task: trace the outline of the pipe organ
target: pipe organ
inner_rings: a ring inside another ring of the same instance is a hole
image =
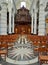
[[[27,9],[23,6],[23,7],[17,10],[17,14],[15,16],[15,33],[22,34],[22,33],[25,34],[30,34],[31,32],[31,15],[29,14],[29,10]]]

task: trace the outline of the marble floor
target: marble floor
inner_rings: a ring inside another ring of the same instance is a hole
[[[0,61],[0,65],[19,65],[17,64],[13,64],[6,62],[2,60]],[[25,64],[28,65],[39,65],[38,61],[37,63],[33,64]],[[24,64],[18,64],[21,65],[26,65]]]
[[[3,60],[2,58],[0,61],[0,65],[18,65],[18,64],[15,64],[8,63],[4,61]],[[26,64],[29,65],[40,65],[38,61],[37,63],[31,64]],[[23,64],[19,64],[19,65],[25,65]],[[44,65],[48,65],[48,64],[42,64]]]

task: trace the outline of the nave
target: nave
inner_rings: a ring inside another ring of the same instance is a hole
[[[37,43],[34,41],[34,44],[33,41],[32,41],[28,39],[28,36],[27,35],[19,35],[18,38],[15,40],[15,42],[8,44],[8,51],[7,52],[8,53],[5,59],[5,55],[3,59],[1,55],[1,59],[0,59],[1,61],[0,62],[2,64],[3,63],[3,65],[7,63],[7,65],[9,64],[9,65],[21,65],[22,64],[22,65],[30,65],[31,64],[31,65],[37,64],[40,65],[40,58],[39,57],[43,54],[43,56],[47,56],[48,57],[48,53],[47,52],[48,52],[48,50],[46,51],[45,48],[48,49],[48,47],[47,46],[45,47],[45,45],[48,45],[46,43],[42,43],[42,44],[40,43],[41,46],[40,47],[38,46],[39,45],[39,42],[37,46]],[[5,45],[5,43],[3,43],[4,44],[4,46],[2,44],[3,47],[2,50],[2,51]],[[45,60],[45,65],[47,63],[48,64],[48,61],[46,62],[46,60]],[[42,63],[44,63],[43,61]],[[42,49],[40,50],[40,49]],[[2,60],[4,60],[2,61]],[[34,39],[35,40],[35,39]],[[43,41],[44,42],[44,41]],[[0,45],[1,45],[1,44]],[[13,44],[13,45],[12,44]],[[5,50],[5,49],[4,49]],[[42,53],[43,52],[43,53]],[[41,53],[41,54],[40,53]],[[2,54],[1,54],[2,55]],[[4,54],[3,54],[4,55]],[[39,59],[38,59],[39,58]],[[47,59],[47,58],[46,58]],[[4,63],[3,63],[4,62]]]
[[[0,0],[0,65],[48,65],[48,0],[44,1],[46,0]]]

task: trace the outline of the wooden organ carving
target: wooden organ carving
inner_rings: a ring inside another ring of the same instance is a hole
[[[21,33],[26,34],[30,34],[31,32],[31,15],[29,14],[29,10],[27,9],[23,6],[23,7],[17,10],[17,14],[15,16],[15,33],[19,34],[23,34]]]

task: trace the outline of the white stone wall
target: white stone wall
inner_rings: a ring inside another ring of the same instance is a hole
[[[7,35],[7,30],[9,30],[9,32],[8,33],[14,33],[14,13],[15,13],[15,7],[14,6],[13,0],[0,0],[0,6],[1,6],[2,10],[0,10],[0,35]],[[7,26],[7,8],[9,13],[9,26]],[[13,14],[13,21],[11,20],[12,14]],[[11,26],[12,26],[12,31],[11,31]],[[12,8],[13,8],[13,12],[12,12]],[[13,22],[13,24],[11,24]],[[8,28],[8,29],[7,29]]]
[[[0,35],[6,35],[7,33],[7,5],[8,4],[4,3],[4,0],[0,0],[0,4],[2,9],[1,8],[0,14],[1,15],[0,18],[1,16],[0,20],[1,18],[0,25]]]
[[[46,35],[46,31],[45,27],[46,29],[45,24],[45,14],[46,14],[45,10],[46,2],[48,2],[48,0],[44,1],[46,0],[40,0],[39,7],[39,24],[38,31],[38,35]]]
[[[46,16],[48,12],[45,12],[46,2],[47,4],[48,0],[44,1],[46,0],[39,0],[39,20],[38,31],[38,35],[42,35],[40,36],[45,35],[46,35],[46,27],[45,16]],[[37,0],[33,0],[32,7],[30,12],[34,17],[34,20],[31,21],[35,23],[33,24],[35,25],[31,25],[31,29],[32,27],[33,26],[34,30],[33,34],[36,34],[37,30],[36,32],[37,26],[37,20],[35,19],[37,19],[35,15],[37,13],[38,11],[38,9],[36,5],[38,4],[36,4],[38,0],[36,1]],[[34,13],[32,13],[32,11],[34,8]],[[34,15],[33,15],[33,14],[34,14]]]

